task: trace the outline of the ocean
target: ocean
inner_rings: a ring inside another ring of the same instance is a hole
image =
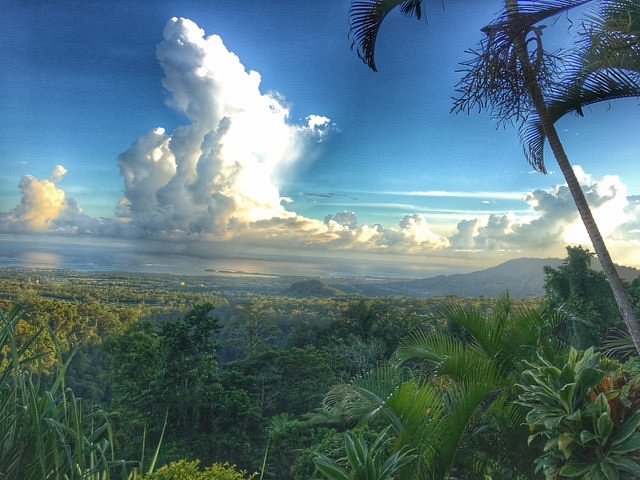
[[[392,278],[424,278],[438,273],[416,264],[403,264],[391,259],[360,259],[347,254],[315,255],[292,255],[288,252],[264,252],[257,251],[229,252],[227,246],[203,244],[174,244],[163,242],[135,240],[119,240],[31,235],[18,235],[0,234],[0,268],[65,269],[79,271],[113,271],[191,275],[261,275],[323,277]]]

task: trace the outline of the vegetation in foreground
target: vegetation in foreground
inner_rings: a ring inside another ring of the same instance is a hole
[[[562,266],[546,269],[546,297],[537,301],[462,299],[355,298],[309,299],[255,296],[224,298],[212,293],[198,298],[172,293],[173,304],[122,305],[97,285],[91,286],[95,300],[41,298],[38,290],[49,291],[46,284],[4,281],[13,298],[3,301],[0,424],[2,478],[137,478],[236,479],[404,478],[555,478],[575,473],[586,478],[631,478],[639,456],[639,366],[631,342],[619,335],[620,319],[603,275],[590,269],[591,254],[582,248],[570,248]],[[640,279],[627,287],[638,306]],[[159,289],[148,294],[161,300],[163,293]],[[613,343],[601,341],[614,331]]]

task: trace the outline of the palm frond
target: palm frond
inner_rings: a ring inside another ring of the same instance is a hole
[[[543,336],[543,330],[546,324],[546,320],[538,309],[529,308],[524,306],[520,306],[512,310],[504,327],[499,352],[495,355],[504,371],[508,371],[514,368],[516,360],[535,356],[534,355],[535,350],[539,347],[540,341]]]
[[[423,16],[422,0],[358,0],[352,2],[349,13],[350,27],[350,35],[353,39],[352,48],[355,46],[359,58],[363,60],[373,71],[377,71],[375,60],[375,47],[378,33],[383,21],[390,12],[399,6],[403,15],[414,16],[419,19]]]
[[[480,43],[479,48],[466,51],[472,58],[461,63],[463,76],[456,86],[457,97],[455,97],[451,111],[457,113],[489,110],[493,119],[501,126],[524,123],[534,108],[526,80],[525,71],[517,51],[510,39],[505,36],[503,30],[487,30],[487,35]],[[525,69],[532,72],[539,87],[544,93],[553,86],[557,78],[560,57],[557,52],[551,53],[543,49],[541,40],[542,30],[536,27],[532,27],[530,35],[525,41],[534,46],[528,49],[529,62]]]
[[[554,123],[568,114],[574,113],[582,116],[584,107],[601,102],[605,102],[625,98],[632,98],[640,96],[640,73],[621,69],[607,69],[592,72],[579,82],[575,81],[569,86],[560,87],[553,91],[548,102],[548,111],[550,118]],[[541,120],[537,115],[533,115],[527,123],[522,125],[520,135],[527,160],[534,166],[544,166],[544,144],[546,139]]]
[[[440,311],[439,317],[462,328],[467,333],[473,338],[473,345],[483,352],[489,358],[493,358],[502,347],[503,333],[511,313],[511,304],[508,294],[496,301],[491,313],[487,314],[476,308],[459,305],[452,305]]]
[[[559,15],[575,8],[591,2],[593,0],[518,0],[515,5],[510,5],[507,1],[505,7],[493,23],[483,28],[482,31],[489,36],[493,38],[494,42],[502,48],[509,48],[515,39],[521,35],[526,35],[531,31],[534,26],[547,19]]]
[[[437,449],[438,465],[440,472],[449,472],[453,468],[461,441],[462,436],[482,404],[495,389],[495,384],[491,385],[491,373],[487,370],[487,377],[482,381],[471,383],[451,389],[446,394],[447,411],[446,424],[446,435],[441,439]]]
[[[445,412],[443,398],[439,390],[429,383],[420,383],[416,381],[410,381],[402,385],[389,400],[387,405],[389,409],[393,410],[403,426],[398,433],[398,444],[408,446],[417,450],[422,451],[432,445],[431,439],[440,434],[438,428],[441,424]]]
[[[616,329],[607,336],[602,345],[602,351],[607,357],[618,358],[627,358],[635,354],[636,352],[635,346],[629,333],[625,330],[620,330]]]
[[[466,347],[461,341],[451,336],[440,333],[424,332],[419,330],[410,333],[406,338],[402,339],[398,348],[395,353],[395,364],[402,365],[407,362],[416,360],[425,362],[437,370],[445,359],[461,355]]]
[[[605,0],[600,3],[600,9],[596,12],[587,15],[588,22],[582,34],[584,40],[583,44],[585,51],[586,67],[590,70],[613,68],[629,69],[638,72],[640,68],[640,4],[635,0]]]
[[[337,385],[331,388],[324,398],[322,407],[331,415],[342,415],[349,423],[367,423],[370,419],[379,414],[386,415],[396,430],[401,428],[399,421],[387,407],[387,402],[398,389],[408,378],[407,372],[403,369],[397,369],[387,364],[378,367],[354,379],[350,383]]]
[[[525,76],[532,74],[544,97],[555,88],[558,80],[559,67],[562,63],[562,52],[546,52],[542,45],[543,21],[590,2],[592,0],[520,0],[513,5],[508,3],[493,23],[482,29],[486,36],[482,41],[478,49],[470,50],[471,59],[462,63],[462,70],[465,74],[456,87],[459,96],[455,98],[452,111],[458,113],[490,109],[492,118],[503,126],[509,124],[521,125],[527,122],[534,108]],[[520,63],[523,55],[516,50],[516,39],[525,43],[529,59],[524,66]],[[542,173],[546,172],[544,162],[533,156],[526,156],[533,167]]]
[[[422,387],[421,393],[431,395],[429,407],[416,400],[418,386],[414,381],[403,385],[393,396],[387,406],[395,411],[404,427],[400,436],[401,441],[424,452],[423,467],[438,479],[452,470],[461,439],[467,426],[477,411],[478,407],[485,401],[504,384],[504,378],[496,362],[475,346],[466,344],[442,334],[427,335],[419,331],[403,341],[403,345],[399,350],[399,357],[406,355],[416,359],[416,352],[420,357],[438,365],[436,370],[437,380]],[[397,404],[402,399],[403,410],[399,409]],[[439,410],[436,415],[432,410],[436,404]],[[486,326],[481,318],[475,318],[480,324]],[[464,313],[456,308],[452,310],[459,314]],[[462,315],[467,320],[474,316]]]
[[[640,4],[634,0],[601,1],[600,10],[586,15],[583,29],[580,33],[582,37],[575,52],[566,56],[566,70],[563,80],[558,82],[547,91],[547,102],[549,118],[554,123],[567,114],[583,115],[583,108],[596,103],[640,96]],[[521,125],[520,134],[527,160],[538,170],[544,171],[544,146],[546,138],[540,118],[534,114],[526,124]]]

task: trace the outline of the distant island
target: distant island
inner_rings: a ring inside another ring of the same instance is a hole
[[[260,276],[265,277],[280,278],[280,275],[260,272],[249,272],[241,270],[226,270],[210,269],[208,268],[203,270],[206,272],[221,274],[235,275],[244,276]]]

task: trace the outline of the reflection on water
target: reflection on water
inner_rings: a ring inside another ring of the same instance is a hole
[[[234,256],[210,255],[191,255],[179,253],[155,252],[135,244],[126,249],[118,244],[111,245],[63,244],[58,243],[8,240],[0,237],[0,268],[7,267],[57,269],[66,269],[80,271],[123,271],[127,272],[192,275],[260,275],[329,277],[334,276],[371,276],[372,265],[366,266],[347,260],[290,257],[283,255],[252,258],[247,254]]]
[[[62,261],[61,257],[55,253],[38,251],[25,251],[17,253],[22,256],[23,266],[30,268],[37,268],[54,269],[63,268],[61,265]]]
[[[141,242],[106,239],[92,239],[6,235],[0,234],[0,268],[7,267],[65,269],[81,271],[119,271],[145,273],[165,273],[187,275],[257,275],[333,277],[402,278],[423,278],[441,273],[442,266],[413,257],[411,262],[400,262],[394,257],[381,256],[362,258],[351,255],[306,254],[292,255],[287,251],[229,251],[230,245],[200,244],[177,244],[148,241]]]

